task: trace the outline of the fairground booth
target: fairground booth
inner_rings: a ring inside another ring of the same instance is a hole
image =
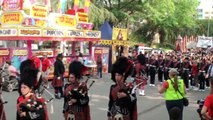
[[[92,42],[100,40],[101,35],[100,31],[92,31],[93,24],[88,22],[88,7],[81,9],[75,6],[75,9],[68,9],[63,15],[60,11],[64,8],[59,8],[59,12],[50,12],[50,8],[46,3],[42,4],[32,3],[30,1],[26,1],[27,3],[17,0],[6,0],[4,4],[8,6],[3,6],[3,10],[0,17],[1,24],[0,33],[0,40],[3,40],[0,51],[0,65],[7,60],[12,60],[14,66],[18,69],[21,62],[26,59],[31,57],[32,55],[36,55],[42,59],[43,55],[46,54],[50,60],[52,65],[54,64],[55,58],[58,53],[63,53],[65,57],[63,60],[66,67],[67,68],[70,62],[74,59],[78,59],[79,53],[82,53],[84,58],[85,62],[92,59]],[[88,6],[90,0],[86,0],[85,4]],[[53,71],[53,66],[51,68],[51,74]],[[57,3],[62,6],[63,3]],[[49,76],[52,77],[52,74]]]
[[[128,41],[127,34],[127,29],[117,28],[112,28],[108,22],[106,21],[101,27],[100,29],[101,33],[101,40],[96,42],[97,43],[93,45],[94,57],[96,60],[97,58],[97,56],[101,56],[103,61],[103,72],[105,72],[106,73],[111,71],[111,66],[116,60],[119,56],[128,56],[129,50],[130,47],[134,45],[133,42]]]

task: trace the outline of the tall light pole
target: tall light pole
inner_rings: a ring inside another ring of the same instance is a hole
[[[208,26],[207,33],[207,37],[209,37],[210,24],[210,17],[208,20]]]

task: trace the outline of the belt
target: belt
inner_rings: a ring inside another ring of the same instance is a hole
[[[183,70],[187,70],[186,71],[190,69],[187,68],[183,68]]]
[[[199,72],[205,73],[205,71],[201,71],[201,69]]]

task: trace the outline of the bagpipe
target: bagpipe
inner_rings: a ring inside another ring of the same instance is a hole
[[[133,111],[128,109],[130,108],[133,109],[129,106],[131,106],[131,104],[128,104],[126,101],[127,98],[125,97],[123,98],[116,99],[111,110],[109,111],[108,111],[111,115],[111,120],[125,120],[125,119],[129,114],[130,116],[129,112]],[[136,93],[136,89],[141,85],[143,84],[143,81],[139,82],[139,83],[135,85],[134,86],[132,82],[127,83],[124,87],[120,88],[114,88],[116,89],[115,91],[127,93],[125,94],[132,96],[131,98],[133,98],[132,101],[136,100],[136,97],[134,97]],[[121,106],[124,107],[126,107],[126,109],[122,109]]]
[[[83,82],[79,83],[79,84],[78,88],[72,89],[73,90],[69,91],[68,98],[71,99],[79,99],[85,96],[87,95],[85,94],[87,94],[89,90],[95,82],[94,79],[89,85],[89,87],[87,87],[87,84],[90,78],[89,75],[87,79],[85,82]]]
[[[29,97],[25,98],[23,97],[25,96],[20,96],[18,99],[18,103],[16,107],[17,107],[17,113],[18,113],[20,117],[25,117],[27,116],[22,116],[22,113],[25,112],[29,114],[30,118],[43,118],[47,117],[46,114],[47,110],[46,105],[49,101],[44,101],[46,100],[42,98],[38,98],[33,92]]]
[[[70,104],[69,101],[72,99],[80,100],[81,99],[85,97],[89,98],[88,97],[87,95],[89,90],[95,82],[96,81],[92,81],[89,85],[89,87],[87,87],[87,84],[90,78],[89,75],[87,79],[85,82],[83,82],[79,83],[78,87],[73,89],[68,92],[68,97],[67,95],[68,101],[67,101],[68,103],[65,104],[65,111],[69,111],[68,112],[66,120],[75,120],[74,110],[73,112],[71,109],[71,105],[72,105],[74,104]],[[86,104],[88,104],[87,100],[85,103]],[[90,100],[88,99],[87,99],[88,101]]]

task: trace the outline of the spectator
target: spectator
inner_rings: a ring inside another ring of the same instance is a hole
[[[82,63],[83,65],[84,63],[83,54],[80,52],[79,54],[78,61]]]
[[[97,77],[98,75],[101,79],[102,77],[102,70],[103,66],[101,57],[102,56],[98,55],[97,64],[96,62],[97,66]]]
[[[183,96],[185,96],[185,88],[184,83],[182,79],[178,79],[178,72],[177,70],[173,68],[174,69],[170,69],[169,74],[169,78],[171,79],[169,79],[162,84],[164,85],[160,86],[158,83],[158,90],[160,94],[161,92],[161,94],[165,92],[166,107],[168,112],[169,114],[169,112],[173,107],[177,107],[181,110],[180,114],[178,118],[180,118],[177,120],[182,120],[183,104]],[[171,116],[170,115],[170,120],[172,120]],[[179,90],[180,92],[180,93],[178,92]]]
[[[49,72],[51,72],[49,70],[50,66],[50,62],[47,57],[47,54],[43,54],[45,55],[42,57],[44,57],[42,61],[42,76],[44,81],[47,86],[47,88],[49,88],[48,81]]]
[[[170,120],[179,120],[179,117],[181,113],[181,109],[178,107],[173,107],[173,108],[169,110],[169,112]]]
[[[40,60],[34,52],[31,59],[34,61],[35,66],[37,70],[40,70],[41,65],[41,61]]]
[[[56,60],[54,64],[54,77],[52,83],[53,88],[54,87],[55,92],[55,96],[57,99],[61,99],[59,98],[63,97],[63,90],[64,78],[63,74],[64,76],[65,68],[63,62],[62,63],[63,56],[62,54],[58,54],[56,58]]]
[[[213,116],[213,107],[212,109],[213,103],[213,78],[211,77],[210,79],[209,77],[211,89],[210,91],[210,95],[207,96],[205,100],[204,105],[202,109],[201,113],[206,120],[212,120]]]

